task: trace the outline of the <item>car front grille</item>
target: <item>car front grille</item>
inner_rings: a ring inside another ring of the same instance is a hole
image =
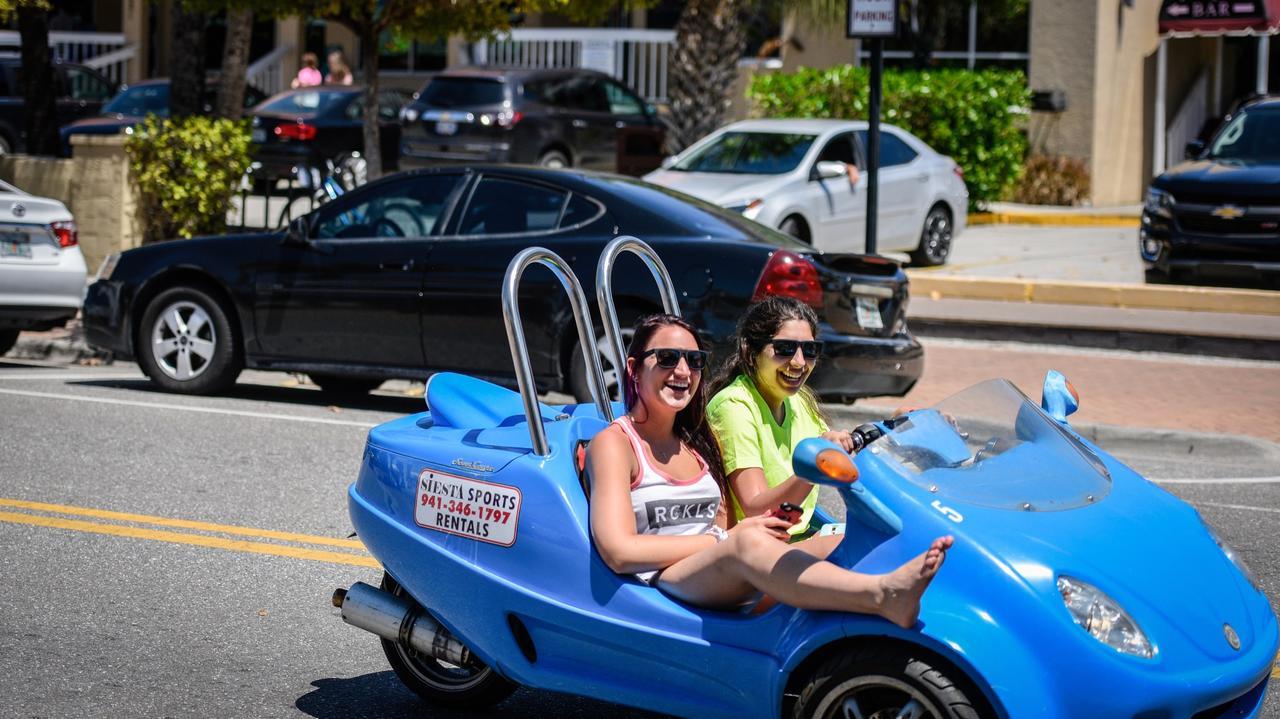
[[[1179,228],[1185,232],[1201,235],[1247,237],[1280,237],[1280,206],[1275,207],[1230,205],[1179,205],[1175,210],[1175,217]],[[1215,210],[1221,212],[1225,206],[1244,213],[1237,217],[1225,217],[1212,214]]]

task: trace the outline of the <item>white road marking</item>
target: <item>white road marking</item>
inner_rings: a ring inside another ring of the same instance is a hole
[[[172,410],[224,415],[284,420],[311,423],[361,427],[367,429],[375,427],[378,423],[304,417],[270,413],[170,404],[117,399],[112,398],[6,389],[0,389],[0,394],[111,404],[165,410]]]
[[[1160,484],[1275,484],[1280,483],[1280,477],[1251,477],[1249,478],[1228,478],[1184,479],[1151,479],[1151,481]]]
[[[93,380],[98,379],[107,380],[146,379],[140,373],[122,374],[88,373],[75,374],[61,373],[54,370],[41,373],[0,373],[0,381],[7,380]]]
[[[1208,506],[1217,508],[1234,509],[1265,512],[1272,513],[1280,513],[1280,509],[1263,507],[1257,507],[1242,505],[1226,504],[1206,502],[1195,502],[1196,506]]]

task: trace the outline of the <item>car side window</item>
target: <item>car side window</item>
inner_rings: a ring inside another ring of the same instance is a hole
[[[420,237],[434,235],[443,220],[451,199],[462,182],[463,175],[459,173],[442,173],[415,177],[380,185],[355,195],[337,199],[319,210],[311,235],[319,239],[337,239],[383,237]]]
[[[879,163],[881,167],[888,167],[910,163],[916,157],[918,153],[893,133],[881,131],[880,136],[880,154]],[[859,140],[863,148],[867,148],[867,131],[861,130],[857,132]]]
[[[609,103],[604,89],[595,77],[574,75],[566,77],[556,82],[551,83],[547,90],[547,101],[558,107],[574,111],[597,112],[609,112]]]
[[[852,140],[852,133],[844,133],[832,138],[824,147],[817,159],[818,162],[837,161],[856,166],[858,164]]]
[[[70,95],[73,99],[95,101],[109,99],[113,93],[110,85],[100,78],[79,68],[73,67],[66,67]]]
[[[553,230],[558,228],[568,195],[565,191],[505,178],[485,177],[480,180],[472,194],[458,230],[459,235],[477,235],[512,234]]]
[[[644,107],[642,102],[633,94],[615,82],[607,81],[603,83],[609,107],[611,113],[617,115],[639,115],[644,114]]]
[[[603,206],[584,196],[574,193],[571,197],[558,226],[560,228],[567,228],[583,224],[591,221],[603,214]]]

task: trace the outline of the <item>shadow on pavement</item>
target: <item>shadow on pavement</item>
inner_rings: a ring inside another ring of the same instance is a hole
[[[228,398],[320,407],[337,406],[345,409],[364,410],[409,414],[421,411],[426,408],[422,397],[371,394],[361,395],[333,395],[311,387],[289,387],[240,383],[228,391],[214,396]],[[185,396],[166,391],[145,378],[127,379],[79,380],[66,383],[70,385],[122,389],[150,394],[159,397]]]
[[[432,705],[420,699],[402,684],[391,670],[348,678],[329,678],[312,681],[314,690],[298,698],[295,703],[297,709],[316,719],[426,719],[532,719],[544,717],[591,717],[595,719],[656,719],[661,715],[581,697],[550,692],[521,689],[506,700],[488,709],[454,710]]]

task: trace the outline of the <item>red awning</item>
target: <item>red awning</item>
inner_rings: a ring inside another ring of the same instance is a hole
[[[1280,32],[1280,0],[1162,0],[1159,16],[1159,34],[1166,34],[1210,36],[1228,34],[1266,34]]]

